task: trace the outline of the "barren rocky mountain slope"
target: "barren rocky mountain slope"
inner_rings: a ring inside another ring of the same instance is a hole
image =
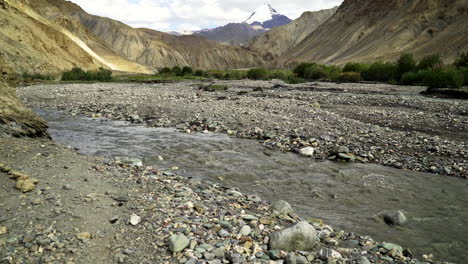
[[[323,24],[301,43],[278,59],[275,65],[285,66],[298,61],[314,61],[323,63],[340,64],[350,61],[364,61],[369,62],[393,59],[403,52],[410,52],[419,57],[429,54],[438,53],[448,60],[453,60],[460,52],[468,50],[467,40],[468,32],[468,21],[467,17],[468,1],[463,0],[360,0],[345,0],[334,16]]]
[[[94,69],[101,66],[115,70],[134,72],[150,72],[148,68],[131,61],[114,52],[102,42],[92,37],[82,25],[46,2],[41,0],[33,1],[11,0],[1,0],[0,5],[1,19],[0,36],[1,50],[6,60],[11,62],[17,72],[42,73],[54,73],[77,66],[86,69]]]
[[[331,17],[336,11],[338,7],[330,9],[322,10],[314,12],[305,12],[299,18],[288,24],[280,27],[274,28],[267,32],[255,38],[247,44],[247,47],[254,51],[258,52],[270,59],[278,57],[297,45],[320,26],[323,23]]]
[[[0,51],[5,60],[11,63],[15,70],[20,73],[26,71],[51,72],[75,66],[79,66],[86,69],[96,67],[96,65],[92,57],[83,51],[80,47],[61,32],[35,19],[8,1],[0,0]]]
[[[243,49],[226,45],[211,41],[199,36],[176,36],[154,30],[146,29],[136,29],[114,20],[88,14],[78,6],[62,0],[46,0],[51,4],[59,8],[64,12],[79,19],[81,23],[95,36],[103,41],[112,48],[130,59],[153,68],[159,68],[167,66],[188,65],[195,68],[208,69],[230,69],[251,67],[261,65],[263,62],[260,56],[253,52]]]

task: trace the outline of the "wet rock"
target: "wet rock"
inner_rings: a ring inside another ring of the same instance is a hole
[[[315,228],[311,225],[305,221],[301,221],[290,227],[271,233],[269,237],[269,241],[268,248],[274,250],[280,250],[289,251],[302,250],[306,251],[311,250],[316,246],[319,239],[316,232]]]
[[[127,165],[135,167],[142,167],[143,165],[143,161],[141,159],[137,158],[125,158],[121,160],[121,163]]]
[[[281,215],[286,215],[294,213],[294,211],[290,204],[287,202],[283,200],[279,200],[272,205],[272,209],[277,212]]]
[[[318,257],[323,260],[336,259],[341,259],[342,257],[340,253],[332,249],[326,248],[322,249],[318,252]]]
[[[394,249],[399,250],[397,251],[403,252],[403,248],[401,246],[391,243],[382,243],[376,246],[377,249],[383,249],[383,251],[388,252],[389,252]]]
[[[402,225],[406,223],[407,222],[407,218],[405,214],[402,211],[398,210],[396,211],[385,211],[380,213],[379,216],[389,225],[393,226],[398,225]]]
[[[344,146],[339,146],[336,151],[336,153],[350,153],[350,151],[348,147]]]
[[[306,147],[301,149],[300,148],[299,153],[300,155],[308,157],[312,157],[314,154],[315,149],[311,147]]]
[[[169,249],[174,253],[180,252],[182,251],[189,246],[190,242],[190,241],[185,235],[179,234],[178,235],[174,235],[170,237],[169,242]]]

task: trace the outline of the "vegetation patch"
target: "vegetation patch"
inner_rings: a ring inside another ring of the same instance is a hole
[[[98,71],[85,71],[80,68],[76,67],[69,71],[63,72],[61,80],[64,81],[102,81],[100,82],[108,81],[112,81],[112,71],[105,69],[101,67]]]

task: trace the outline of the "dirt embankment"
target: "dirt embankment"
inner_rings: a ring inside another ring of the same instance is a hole
[[[47,123],[29,109],[24,106],[17,98],[15,89],[13,85],[15,85],[15,75],[10,67],[6,65],[0,56],[0,137],[7,136],[13,136],[18,137],[22,136],[35,137],[47,137]]]

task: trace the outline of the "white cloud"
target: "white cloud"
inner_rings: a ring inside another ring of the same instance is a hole
[[[223,25],[233,22],[241,22],[247,18],[256,8],[266,3],[264,0],[180,0],[82,0],[71,0],[79,5],[85,10],[91,14],[108,17],[121,21],[134,27],[145,27],[163,31],[178,30],[195,30]],[[292,0],[288,1],[280,0],[270,0],[268,3],[274,7],[278,12],[294,19],[298,17],[305,11],[313,11],[332,7],[340,4],[344,0]]]

